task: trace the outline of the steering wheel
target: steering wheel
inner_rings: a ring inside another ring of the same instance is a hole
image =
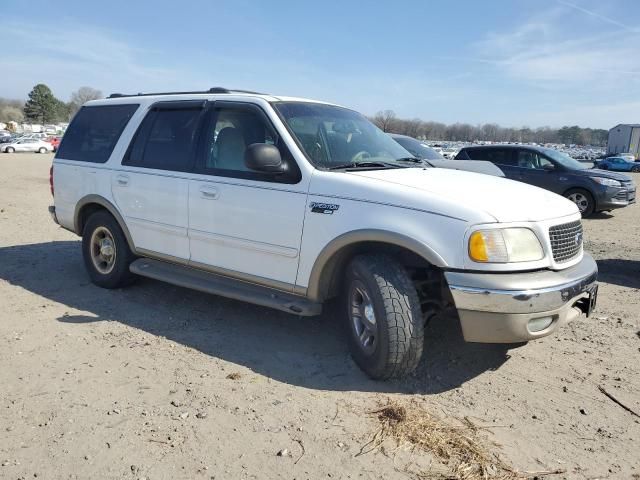
[[[356,162],[367,159],[367,158],[371,158],[371,154],[367,151],[358,151],[355,155],[352,156],[351,161],[355,163]]]

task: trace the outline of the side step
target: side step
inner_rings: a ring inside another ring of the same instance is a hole
[[[223,276],[184,266],[146,258],[140,258],[131,263],[130,271],[135,274],[211,294],[218,295],[267,307],[302,316],[310,316],[319,315],[323,309],[321,304],[312,302],[302,297]]]

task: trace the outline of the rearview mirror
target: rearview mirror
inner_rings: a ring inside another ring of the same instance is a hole
[[[267,173],[283,173],[285,169],[279,150],[276,146],[264,143],[255,143],[248,146],[245,151],[244,160],[246,167],[252,170]]]

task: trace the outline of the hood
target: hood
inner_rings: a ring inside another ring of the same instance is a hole
[[[393,185],[399,190],[413,189],[416,194],[409,197],[415,199],[416,205],[407,205],[408,207],[421,206],[429,203],[430,198],[436,197],[467,210],[480,210],[501,222],[539,221],[577,214],[578,210],[574,203],[556,194],[540,188],[504,178],[457,170],[430,168],[426,169],[414,168],[360,171],[351,171],[346,174],[367,179],[387,188],[385,194],[389,193],[389,187]]]
[[[592,169],[576,170],[572,170],[571,173],[582,176],[601,177],[607,178],[623,182],[628,182],[633,181],[631,177],[623,173],[594,168]]]

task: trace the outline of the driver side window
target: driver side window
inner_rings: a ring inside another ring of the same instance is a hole
[[[518,166],[522,168],[535,169],[543,169],[553,167],[553,163],[540,154],[536,152],[529,150],[518,150],[517,162]]]
[[[201,136],[197,170],[210,175],[282,183],[296,183],[301,179],[300,171],[292,156],[266,115],[255,105],[226,102],[216,102],[215,106],[209,111]],[[287,168],[283,174],[273,175],[249,169],[245,164],[245,152],[249,146],[257,143],[275,145],[280,151],[281,157]]]

